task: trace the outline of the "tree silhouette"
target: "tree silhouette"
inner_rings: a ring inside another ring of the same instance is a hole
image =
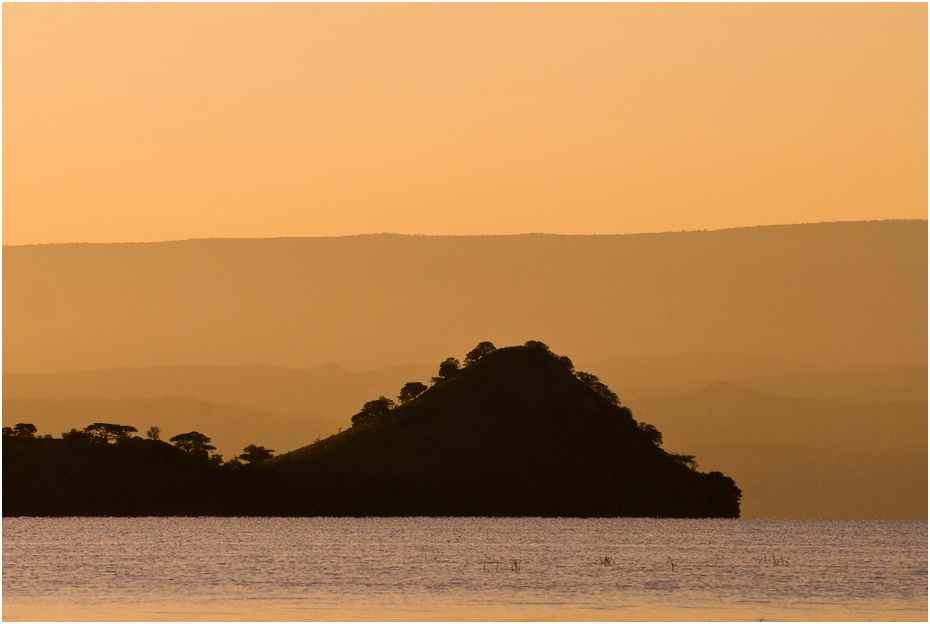
[[[669,453],[668,456],[692,470],[696,470],[698,466],[694,455],[680,454]]]
[[[403,386],[398,397],[400,404],[404,404],[412,400],[424,392],[429,388],[426,385],[420,382],[409,382]]]
[[[542,349],[546,351],[551,351],[548,345],[540,341],[536,340],[529,340],[523,345],[527,347]]]
[[[4,436],[8,436],[16,438],[36,438],[37,429],[36,426],[30,423],[17,423],[12,429],[8,427],[3,427],[2,432]]]
[[[582,371],[575,372],[577,378],[583,382],[610,403],[614,405],[619,405],[620,401],[615,393],[595,375]]]
[[[479,343],[476,347],[467,353],[464,362],[465,366],[467,366],[474,363],[484,356],[496,350],[496,347],[489,341],[484,341]]]
[[[210,445],[211,439],[203,434],[195,431],[177,435],[169,439],[177,447],[190,454],[203,459],[208,459],[208,451],[215,450],[215,447]]]
[[[160,435],[161,431],[159,427],[155,426],[152,426],[147,430],[146,435],[148,439],[157,441],[160,440]]]
[[[128,440],[131,433],[137,432],[136,427],[107,423],[94,423],[84,428],[84,432],[90,435],[92,442],[108,443],[112,440],[118,442]]]
[[[453,357],[445,359],[440,365],[438,375],[439,376],[431,378],[434,383],[438,383],[449,379],[453,377],[462,369],[459,360]]]
[[[244,453],[239,456],[239,459],[250,463],[251,464],[256,464],[271,458],[275,451],[265,448],[265,447],[252,444],[244,448]]]
[[[89,444],[92,440],[92,436],[85,431],[73,428],[68,432],[64,432],[61,438],[70,444]]]
[[[657,446],[661,446],[663,437],[657,428],[650,424],[642,422],[637,425],[650,442],[651,442]]]
[[[364,422],[384,416],[397,405],[393,401],[381,395],[379,398],[365,403],[360,412],[355,415],[351,419],[353,426]]]

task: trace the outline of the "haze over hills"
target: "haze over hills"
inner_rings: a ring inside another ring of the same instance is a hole
[[[664,356],[645,359],[637,382],[672,380],[698,385],[694,391],[669,390],[667,386],[643,386],[642,395],[618,394],[638,419],[655,424],[665,436],[665,449],[698,454],[701,468],[735,476],[744,492],[743,515],[747,517],[926,517],[927,366],[744,378],[737,376],[742,369],[758,373],[768,360],[753,365],[750,358],[735,355],[729,365],[723,354],[707,354],[712,365],[701,369],[701,358]],[[405,381],[428,381],[435,367],[400,367],[360,374],[329,366],[298,371],[276,368],[247,367],[170,369],[127,369],[45,375],[4,374],[3,425],[32,421],[42,434],[55,434],[98,421],[113,421],[136,426],[141,432],[154,423],[164,430],[163,438],[192,429],[208,434],[227,460],[253,442],[284,452],[350,427],[350,417],[364,402],[380,395],[394,396]],[[611,388],[622,389],[624,378],[617,371],[635,372],[635,358],[610,372],[592,368]],[[308,407],[304,413],[285,411],[294,407]],[[251,378],[242,375],[249,370],[262,371]]]
[[[297,368],[333,362],[353,371],[437,361],[470,348],[478,336],[502,344],[520,343],[533,336],[545,336],[556,351],[571,353],[582,368],[599,361],[652,354],[721,351],[791,360],[822,368],[879,367],[924,364],[927,360],[927,221],[882,221],[760,227],[717,231],[611,236],[559,236],[551,235],[436,237],[385,235],[327,238],[199,240],[141,244],[71,244],[3,247],[5,372],[53,372],[121,367],[228,365],[275,365]]]
[[[915,366],[884,368],[858,368],[850,370],[763,377],[752,377],[740,380],[740,384],[748,388],[786,396],[823,399],[877,401],[897,403],[926,403],[928,396],[928,366],[924,364]]]
[[[333,365],[300,370],[256,366],[119,369],[38,375],[4,373],[3,423],[30,422],[38,427],[40,434],[50,433],[57,436],[74,427],[81,428],[93,422],[103,421],[135,426],[141,433],[154,424],[162,428],[164,440],[192,429],[210,435],[219,452],[228,458],[240,453],[246,445],[256,443],[284,452],[349,426],[349,417],[365,400],[392,390],[396,393],[410,379],[428,379],[433,367],[394,367],[366,373],[352,373]]]
[[[118,400],[142,398],[187,397],[218,404],[232,404],[255,409],[313,419],[328,423],[339,414],[349,413],[357,408],[359,402],[374,394],[384,394],[386,388],[400,388],[406,381],[429,376],[435,367],[396,366],[364,373],[352,373],[334,365],[325,365],[299,370],[266,366],[129,368],[41,375],[4,373],[4,399],[25,399],[29,398],[83,400],[95,399]]]
[[[570,359],[555,354],[539,341],[502,349],[484,341],[468,354],[464,368],[452,360],[443,362],[431,386],[406,384],[400,406],[382,397],[367,403],[352,419],[352,428],[275,458],[253,447],[241,462],[222,463],[202,435],[190,434],[177,446],[132,435],[121,425],[102,425],[58,437],[36,437],[34,426],[3,429],[4,514],[16,516],[278,515],[291,516],[591,516],[739,517],[741,492],[732,480],[719,472],[697,472],[691,455],[670,454],[661,449],[661,436],[651,425],[636,421],[615,395],[593,376],[576,371]]]
[[[631,399],[627,403],[638,413],[649,413],[651,418],[663,423],[667,444],[721,443],[792,445],[800,447],[863,448],[892,448],[915,444],[924,446],[927,435],[927,403],[910,403],[814,399],[779,396],[745,388],[730,382],[716,382],[696,392],[673,396]]]
[[[819,517],[926,518],[927,503],[927,401],[875,401],[804,398],[768,394],[726,382],[717,382],[692,393],[629,399],[627,403],[636,415],[654,424],[664,433],[664,447],[673,452],[687,451],[698,455],[703,470],[720,470],[736,479],[745,493],[743,509],[745,517]],[[911,392],[894,384],[881,388],[875,383],[876,395],[897,399],[906,398]],[[825,376],[790,377],[802,391],[817,387]],[[871,374],[873,381],[885,377],[892,381],[894,369]],[[786,381],[773,376],[767,385],[777,387]],[[851,379],[861,378],[862,370],[848,374]],[[839,392],[837,383],[828,385],[830,392]],[[763,380],[755,379],[749,382],[764,386]],[[923,366],[925,384],[927,369]]]
[[[394,396],[406,381],[427,381],[442,358],[463,353],[480,339],[511,345],[535,336],[572,357],[578,368],[598,374],[641,419],[655,424],[666,436],[666,448],[698,453],[702,469],[731,473],[744,490],[744,515],[794,517],[926,517],[927,311],[927,221],[893,221],[764,227],[721,231],[622,236],[419,237],[380,235],[327,239],[201,240],[167,243],[4,247],[4,426],[26,420],[55,435],[106,417],[137,426],[204,430],[227,457],[241,451],[242,439],[284,452],[346,427],[362,403],[380,395]]]
[[[599,362],[590,367],[617,392],[627,398],[646,396],[676,394],[697,390],[712,382],[740,380],[757,377],[764,379],[788,377],[795,375],[805,378],[818,368],[802,362],[755,354],[714,352],[668,353],[629,357]]]
[[[781,445],[735,444],[694,444],[687,448],[701,459],[698,463],[701,470],[719,470],[735,479],[744,492],[743,517],[762,518],[864,518],[927,519],[927,449],[925,444],[892,449],[886,448],[852,449],[832,448],[801,448]]]

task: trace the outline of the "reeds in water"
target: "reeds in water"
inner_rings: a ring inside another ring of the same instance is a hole
[[[789,559],[783,556],[779,556],[774,552],[772,552],[771,555],[763,555],[759,560],[760,563],[771,563],[775,567],[789,567]]]

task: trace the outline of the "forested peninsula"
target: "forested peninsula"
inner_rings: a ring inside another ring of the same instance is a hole
[[[613,392],[594,375],[576,370],[568,357],[555,354],[542,342],[530,341],[523,346],[496,349],[490,342],[479,343],[462,361],[448,357],[428,383],[414,381],[402,386],[396,400],[381,396],[364,404],[346,431],[282,455],[254,444],[227,461],[213,453],[208,435],[193,431],[162,441],[156,425],[141,438],[135,428],[100,422],[53,437],[39,437],[28,422],[3,430],[3,516],[391,516],[738,517],[741,492],[732,479],[717,472],[699,473],[694,457],[664,452],[661,433],[652,425],[638,422]]]

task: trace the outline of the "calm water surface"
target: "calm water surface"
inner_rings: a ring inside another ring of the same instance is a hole
[[[8,620],[512,620],[703,620],[714,619],[927,620],[927,521],[661,520],[657,519],[323,518],[9,518],[3,520],[3,619]]]

